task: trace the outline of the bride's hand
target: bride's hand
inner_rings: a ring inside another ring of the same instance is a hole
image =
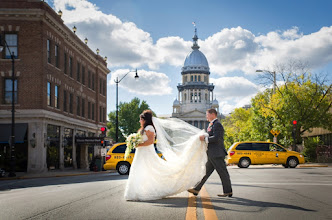
[[[201,141],[205,141],[205,135],[201,135],[200,138]]]

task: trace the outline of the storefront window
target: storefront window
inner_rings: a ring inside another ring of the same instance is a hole
[[[64,144],[63,142],[64,148],[64,167],[73,167],[73,157],[72,153],[73,149],[73,144],[72,140],[73,136],[73,129],[68,128],[64,128]]]
[[[58,169],[59,169],[59,157],[60,149],[59,151],[60,145],[60,126],[50,125],[51,124],[47,125],[47,138],[46,142],[47,146],[47,166],[49,170]]]

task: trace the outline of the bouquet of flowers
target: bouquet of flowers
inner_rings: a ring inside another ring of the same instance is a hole
[[[134,133],[129,135],[126,139],[126,143],[127,147],[125,152],[124,159],[126,159],[128,157],[132,150],[133,149],[137,147],[137,145],[143,142],[142,136],[140,132],[136,133]]]

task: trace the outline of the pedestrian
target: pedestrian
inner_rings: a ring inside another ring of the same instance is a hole
[[[229,174],[227,170],[226,165],[224,160],[227,155],[227,152],[224,146],[224,129],[222,125],[217,118],[217,111],[214,109],[208,109],[206,112],[206,119],[210,122],[207,131],[209,136],[201,135],[200,138],[201,141],[205,141],[208,145],[207,153],[208,159],[206,166],[206,175],[202,179],[195,187],[187,190],[197,196],[202,187],[214,170],[216,170],[221,180],[223,188],[223,194],[218,194],[219,197],[232,197],[233,193]]]

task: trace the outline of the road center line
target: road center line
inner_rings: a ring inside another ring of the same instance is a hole
[[[203,186],[200,193],[201,195],[201,199],[203,208],[203,212],[205,217],[205,220],[218,220],[218,218],[215,211],[213,206],[209,195],[205,187]]]
[[[188,205],[186,215],[186,220],[197,220],[197,216],[196,211],[197,209],[196,196],[195,196],[191,193],[189,193],[188,196]]]

